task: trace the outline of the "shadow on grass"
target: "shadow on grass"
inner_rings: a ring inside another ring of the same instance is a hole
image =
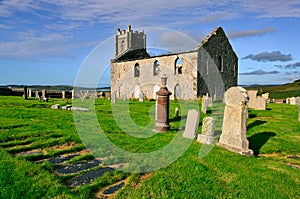
[[[260,150],[261,149],[263,145],[265,145],[268,140],[272,137],[276,136],[276,134],[272,132],[262,132],[251,136],[251,137],[248,138],[249,144],[249,148],[253,150],[254,154],[254,155],[258,155]]]
[[[248,125],[247,128],[248,130],[256,126],[262,125],[263,124],[267,122],[265,121],[259,120],[255,120],[255,121]]]
[[[249,116],[249,118],[255,118],[256,116],[256,114],[254,114],[250,113]]]

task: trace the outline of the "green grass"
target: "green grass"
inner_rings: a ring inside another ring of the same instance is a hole
[[[77,132],[72,112],[63,110],[51,110],[50,105],[58,103],[65,105],[65,101],[58,99],[51,99],[48,103],[35,100],[25,100],[20,97],[0,97],[0,198],[92,198],[99,189],[130,176],[130,181],[126,186],[116,197],[121,198],[277,198],[300,198],[300,170],[288,165],[300,166],[300,159],[287,159],[289,155],[300,155],[300,122],[297,121],[298,107],[285,104],[268,104],[266,111],[249,110],[248,128],[247,135],[251,147],[257,156],[251,157],[245,157],[215,146],[205,157],[200,158],[199,154],[204,146],[194,141],[182,156],[164,168],[145,174],[134,174],[118,171],[108,173],[91,184],[72,189],[67,188],[63,183],[73,176],[56,176],[53,172],[54,167],[48,163],[38,164],[27,161],[53,157],[60,154],[80,151],[85,148]],[[182,129],[185,123],[187,110],[196,106],[191,102],[171,101],[170,110],[170,131],[165,133],[153,134],[155,101],[140,102],[136,101],[130,101],[129,106],[124,102],[120,102],[111,109],[110,100],[98,99],[95,104],[96,117],[103,131],[96,130],[85,117],[92,117],[92,112],[86,112],[77,119],[87,125],[87,140],[96,140],[98,134],[104,133],[107,138],[117,146],[128,151],[136,153],[146,153],[158,150],[171,142],[178,133],[182,133]],[[201,113],[201,122],[205,116],[211,116],[217,117],[217,130],[221,129],[222,105],[217,103],[206,115]],[[40,149],[48,153],[44,155],[34,155],[26,157],[15,157],[11,154],[30,149]],[[70,142],[77,144],[73,147],[59,151],[51,150],[51,147]],[[81,160],[88,160],[92,158],[91,154],[85,154],[72,159],[69,163]],[[183,121],[174,117],[174,108],[179,106]],[[123,159],[116,156],[105,163],[110,164]],[[82,106],[92,106],[88,99]],[[132,121],[123,119],[129,115]],[[134,123],[138,128],[131,128]],[[201,126],[197,132],[201,133]],[[148,164],[146,159],[143,164]],[[111,113],[117,113],[117,117]],[[124,133],[130,130],[130,134]]]

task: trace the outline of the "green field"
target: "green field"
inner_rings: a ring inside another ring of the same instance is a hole
[[[99,136],[103,134],[117,146],[133,153],[148,153],[158,150],[168,144],[175,138],[182,133],[182,125],[185,121],[187,109],[194,106],[192,102],[185,102],[171,101],[170,113],[171,129],[168,133],[153,134],[155,101],[146,101],[142,103],[137,101],[123,102],[119,103],[112,109],[110,101],[103,99],[96,100],[95,106],[91,107],[91,100],[87,100],[81,105],[95,109],[96,117],[102,129],[98,132],[85,118],[94,116],[94,112],[84,112],[74,118],[71,111],[63,110],[51,110],[50,106],[57,103],[63,105],[67,102],[60,99],[50,99],[50,102],[40,102],[36,99],[25,100],[20,97],[12,97],[0,96],[0,198],[91,198],[100,197],[98,191],[119,182],[125,182],[125,186],[115,195],[108,197],[123,198],[300,198],[300,122],[297,121],[298,107],[286,104],[268,104],[266,111],[249,110],[249,115],[247,136],[250,143],[250,148],[254,150],[255,156],[247,157],[236,154],[216,146],[205,156],[200,158],[199,153],[205,146],[198,143],[194,140],[189,147],[180,157],[170,164],[158,170],[146,173],[129,173],[116,170],[107,173],[91,182],[81,186],[68,186],[72,179],[103,167],[107,167],[117,162],[122,162],[122,156],[109,157],[109,151],[95,151],[96,156],[100,153],[107,158],[99,167],[75,173],[63,175],[57,174],[58,168],[63,165],[72,165],[73,163],[93,160],[94,158],[87,150],[82,140],[95,140]],[[58,165],[50,164],[49,159],[67,154],[77,154],[77,156]],[[84,139],[80,132],[78,135],[74,120],[78,123],[82,122],[87,125],[88,133]],[[206,115],[201,112],[201,119],[212,114],[223,112],[219,105]],[[175,106],[180,107],[183,121],[173,117]],[[128,113],[133,121],[140,128],[131,128],[132,124],[122,120]],[[26,152],[33,152],[25,155],[19,155]],[[202,133],[201,124],[198,132]],[[120,111],[114,115],[114,111]],[[120,123],[115,122],[117,118]]]

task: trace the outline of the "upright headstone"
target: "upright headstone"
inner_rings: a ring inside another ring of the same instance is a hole
[[[75,99],[75,90],[73,88],[71,92],[72,94],[72,99]]]
[[[203,95],[202,102],[201,111],[206,114],[207,103],[207,99],[206,98],[208,97],[204,96]]]
[[[125,95],[123,95],[123,101],[127,101],[127,96]]]
[[[289,104],[290,102],[290,98],[286,98],[286,104]]]
[[[38,98],[39,98],[39,91],[35,91],[35,97]]]
[[[296,97],[295,99],[295,103],[296,105],[300,105],[300,97]]]
[[[65,99],[65,91],[62,91],[62,99]]]
[[[175,109],[175,115],[174,113],[175,118],[178,118],[179,116],[179,108],[177,106]]]
[[[32,97],[32,90],[30,88],[28,91],[28,97]]]
[[[24,86],[24,96],[23,94],[24,98],[25,99],[27,100],[28,99],[28,95],[27,86]]]
[[[215,119],[212,117],[206,117],[203,119],[202,126],[202,133],[198,135],[197,140],[199,142],[205,144],[209,144],[207,145],[213,144],[213,143],[215,139],[215,134],[214,130],[215,126]]]
[[[257,91],[255,90],[250,90],[248,91],[247,91],[249,98],[249,108],[255,109],[256,107],[256,103]]]
[[[290,100],[290,104],[292,105],[296,105],[296,98],[295,97],[291,97]]]
[[[249,147],[249,143],[246,136],[247,124],[248,106],[248,102],[249,98],[247,92],[244,88],[240,87],[232,87],[225,92],[225,104],[226,104],[225,108],[223,121],[222,132],[218,145],[228,150],[239,153],[243,155],[253,155],[253,151]]]
[[[44,88],[42,91],[42,97],[43,99],[47,97],[46,94],[46,90]]]
[[[139,95],[139,102],[144,102],[144,93],[141,91]]]
[[[188,113],[185,129],[183,135],[184,138],[195,139],[193,138],[197,137],[199,122],[200,118],[200,114],[199,111],[192,109],[193,110],[189,110]]]
[[[266,110],[266,99],[260,96],[257,96],[256,100],[255,101],[255,110]]]
[[[268,103],[269,99],[269,93],[266,93],[262,94],[262,96]]]
[[[162,132],[167,131],[170,129],[169,120],[169,98],[172,93],[170,92],[169,91],[166,85],[167,85],[167,78],[165,74],[161,77],[162,85],[160,89],[157,93],[156,110],[156,122],[155,126],[154,131],[158,132]]]

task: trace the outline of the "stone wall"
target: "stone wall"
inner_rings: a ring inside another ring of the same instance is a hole
[[[163,74],[166,74],[168,78],[168,82],[167,86],[172,94],[170,98],[173,99],[176,97],[180,99],[195,99],[197,95],[197,52],[186,53],[169,55],[153,57],[146,59],[134,60],[136,61],[117,62],[111,63],[111,91],[116,93],[118,98],[122,98],[123,96],[127,96],[127,98],[138,98],[139,92],[143,92],[146,98],[156,98],[156,93],[160,87],[160,79]],[[175,62],[178,57],[182,59],[182,74],[175,74]],[[160,63],[157,67],[159,72],[155,75],[154,70],[154,64],[157,60]],[[135,76],[135,67],[138,63],[139,69],[139,76]]]

